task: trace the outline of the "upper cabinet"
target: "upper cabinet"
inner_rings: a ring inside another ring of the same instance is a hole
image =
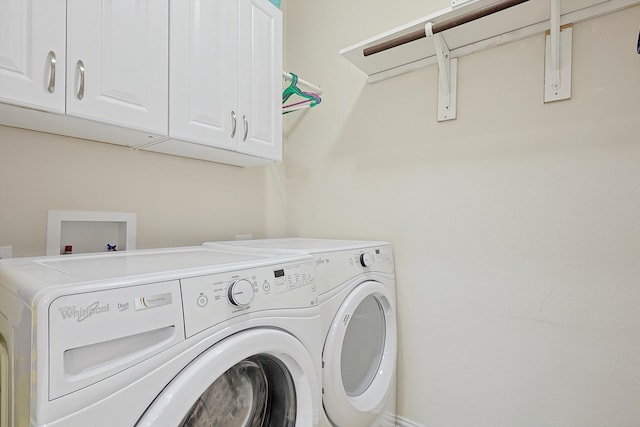
[[[236,149],[234,137],[237,133],[237,117],[239,113],[237,99],[237,70],[238,54],[237,31],[237,5],[235,1],[190,0],[192,1],[171,1],[170,58],[170,116],[169,137],[220,148]]]
[[[231,1],[192,0],[171,2],[170,45],[170,76],[169,140],[148,146],[144,149],[191,157],[201,158],[245,166],[282,160],[282,119],[281,115],[282,59],[282,12],[267,0],[247,0]]]
[[[282,115],[281,111],[282,69],[282,12],[268,0],[0,0],[0,124],[125,145],[136,148],[243,166],[282,160]]]
[[[132,128],[163,135],[167,134],[168,86],[168,0],[67,0],[67,80],[66,113],[70,115]]]
[[[0,0],[0,124],[124,145],[135,145],[166,139],[168,124],[168,0]]]
[[[269,0],[248,0],[239,2],[239,44],[238,95],[243,122],[243,133],[239,141],[239,151],[255,154],[281,161],[282,143],[282,14]],[[245,127],[245,113],[247,122]]]
[[[66,14],[65,2],[58,0],[0,0],[0,101],[31,108],[61,113],[65,113],[65,65],[66,57],[65,42],[66,38],[65,31]]]

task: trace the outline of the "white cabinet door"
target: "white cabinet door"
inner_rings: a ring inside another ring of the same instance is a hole
[[[282,159],[282,109],[281,104],[282,82],[282,12],[267,0],[240,0],[239,5],[239,79],[239,99],[242,122],[239,151],[278,161]]]
[[[170,79],[169,134],[171,138],[234,150],[238,147],[236,140],[238,120],[237,94],[237,62],[238,54],[236,33],[237,6],[235,1],[218,0],[171,1],[170,17]]]
[[[147,147],[151,150],[193,157],[244,165],[255,164],[257,159],[282,160],[281,74],[282,70],[282,12],[267,0],[187,0],[171,2],[170,19],[170,82],[169,141]],[[218,156],[204,147],[224,148],[229,151]],[[194,144],[182,144],[182,149],[179,141],[186,141]],[[230,152],[242,154],[229,157]]]
[[[65,105],[65,0],[0,0],[0,101],[36,109],[64,113]]]
[[[74,116],[160,134],[167,134],[168,108],[168,0],[67,0],[67,114]]]

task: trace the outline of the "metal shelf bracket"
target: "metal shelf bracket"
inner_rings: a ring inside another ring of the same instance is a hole
[[[545,56],[544,103],[552,102],[571,98],[571,69],[572,39],[572,30],[571,26],[560,27],[560,0],[550,0],[550,30],[546,33]]]
[[[457,58],[450,58],[450,51],[444,39],[440,33],[433,34],[432,23],[428,22],[425,25],[425,33],[427,37],[433,39],[436,53],[438,66],[439,70],[438,75],[438,121],[443,121],[455,119],[457,114],[457,107],[456,103],[457,93]]]

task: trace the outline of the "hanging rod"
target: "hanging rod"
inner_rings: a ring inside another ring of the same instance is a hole
[[[458,26],[487,16],[525,2],[530,0],[501,0],[486,6],[459,16],[438,23],[434,23],[432,27],[433,34],[435,34]],[[415,31],[381,43],[363,49],[363,53],[365,57],[400,46],[419,39],[426,37],[425,28]]]
[[[322,94],[322,89],[318,86],[302,79],[298,78],[298,83],[303,85],[310,89],[314,92],[318,94]],[[283,78],[288,81],[292,81],[292,75],[289,73],[283,70],[282,74]]]

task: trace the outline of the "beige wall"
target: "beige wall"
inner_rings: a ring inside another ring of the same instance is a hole
[[[47,210],[60,210],[136,212],[137,216],[137,248],[146,248],[191,245],[197,245],[207,240],[233,239],[236,234],[252,234],[255,238],[285,233],[284,203],[279,166],[241,168],[147,152],[135,151],[119,146],[0,126],[0,246],[12,245],[14,256],[44,255],[46,244]]]
[[[448,1],[288,0],[285,4],[286,68],[323,87],[323,103],[316,109],[286,116],[286,160],[289,233],[293,235],[390,240],[394,243],[397,265],[400,341],[398,414],[423,425],[436,427],[471,426],[640,426],[640,115],[640,57],[635,51],[640,19],[640,7],[577,25],[573,29],[573,95],[572,100],[543,105],[544,37],[538,36],[461,58],[458,64],[458,120],[436,123],[437,66],[430,67],[369,86],[361,72],[337,54],[339,49],[445,7]]]
[[[445,0],[286,0],[285,9],[286,68],[326,89],[319,108],[285,116],[285,165],[242,169],[0,126],[0,245],[12,245],[16,256],[44,254],[47,209],[137,212],[139,248],[187,245],[249,233],[258,237],[288,234],[327,237],[386,239],[394,243],[397,262],[400,344],[398,408],[400,415],[426,426],[640,426],[640,183],[640,56],[635,54],[640,7],[574,26],[573,99],[548,105],[542,104],[543,38],[539,36],[462,58],[459,62],[458,120],[436,123],[437,68],[431,67],[372,85],[336,52],[343,47],[447,6]]]

